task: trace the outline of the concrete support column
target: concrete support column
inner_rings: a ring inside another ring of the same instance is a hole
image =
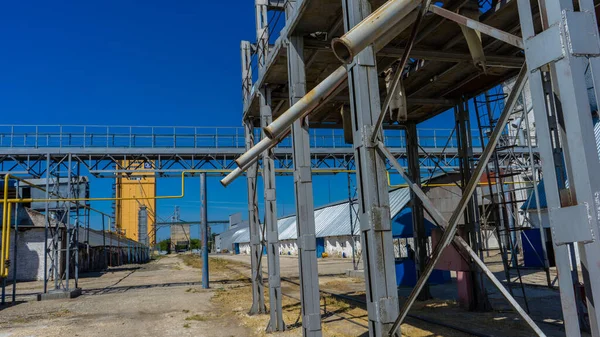
[[[411,189],[411,202],[414,240],[415,264],[417,271],[417,277],[420,277],[421,273],[425,268],[428,259],[427,252],[427,247],[428,239],[426,233],[424,215],[424,208],[422,202]],[[406,126],[407,152],[408,162],[408,169],[411,180],[420,187],[421,185],[421,180],[419,156],[418,137],[416,122],[408,122]],[[419,300],[426,300],[432,298],[428,284],[425,284],[421,292],[417,298]]]
[[[317,262],[313,192],[310,153],[309,132],[307,121],[297,119],[292,126],[294,173],[294,179],[296,206],[297,242],[299,253],[300,291],[301,295],[303,336],[317,337],[322,336],[320,310],[320,301]],[[291,36],[287,47],[288,61],[288,73],[290,93],[290,105],[296,104],[306,93],[305,65],[303,55],[303,36]]]
[[[262,251],[260,235],[260,225],[258,213],[257,188],[256,189],[257,179],[257,172],[258,164],[254,163],[247,171],[246,180],[247,178],[248,204],[248,214],[250,241],[251,271],[252,291],[252,305],[249,313],[250,315],[267,313],[264,300],[264,289],[261,265],[261,261]],[[246,142],[245,147],[248,151],[254,144],[254,127],[252,121],[247,120],[244,122],[245,130],[245,136]]]
[[[378,75],[373,47],[369,46],[355,57],[356,64],[348,72],[353,139],[357,172],[357,179],[359,202],[359,215],[361,230],[362,251],[365,275],[367,307],[368,311],[370,336],[384,336],[389,332],[399,312],[389,202],[385,163],[376,150],[376,145],[371,142],[372,131],[381,111],[380,93],[378,82]],[[369,0],[342,0],[343,6],[345,31],[349,30],[371,13]]]
[[[263,169],[262,173],[263,179],[265,211],[265,221],[267,241],[267,252],[269,284],[270,321],[267,328],[267,332],[280,331],[286,330],[282,315],[282,297],[280,285],[280,270],[278,232],[277,221],[277,209],[276,200],[274,163],[272,150],[268,150],[263,153],[262,157]],[[267,87],[260,90],[260,102],[261,126],[265,127],[272,122],[271,99],[271,90]]]

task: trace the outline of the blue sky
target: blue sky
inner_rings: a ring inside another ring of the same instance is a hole
[[[148,125],[179,126],[241,126],[241,73],[239,45],[241,40],[255,41],[254,1],[129,1],[125,0],[87,1],[6,1],[0,13],[0,41],[3,51],[0,55],[0,106],[6,124]],[[221,188],[217,177],[209,177],[209,219],[226,219],[228,215],[237,212],[247,213],[245,179],[240,179],[226,189]],[[176,205],[180,206],[182,219],[194,220],[199,218],[198,178],[188,178],[186,199],[158,201],[158,216],[168,217]],[[314,193],[316,206],[347,198],[346,175],[314,177]],[[294,213],[293,177],[278,177],[277,182],[279,215]],[[92,197],[110,196],[111,179],[92,179]],[[158,181],[158,195],[179,194],[179,180],[166,178]],[[453,125],[452,114],[446,114],[423,126],[432,127]],[[110,214],[110,203],[94,203],[94,206]],[[100,227],[99,217],[93,217],[93,227]],[[168,231],[159,231],[159,239],[168,236]]]

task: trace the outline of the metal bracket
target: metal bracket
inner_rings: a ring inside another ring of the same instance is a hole
[[[527,56],[527,61],[528,67],[531,72],[537,71],[541,67],[549,63],[557,61],[564,57],[564,44],[559,25],[555,24],[542,32],[526,40],[525,45],[525,53]]]
[[[357,55],[356,55],[355,59],[357,64],[361,66],[372,66],[370,67],[376,66],[374,55],[376,53],[374,53],[372,45],[371,45],[367,47]]]
[[[397,300],[392,298],[387,297],[385,298],[380,298],[379,301],[373,302],[368,303],[368,309],[371,309],[377,311],[383,323],[392,323],[394,320],[398,310]]]
[[[390,211],[389,207],[372,207],[368,213],[371,221],[370,221],[375,231],[391,231],[391,221],[389,221],[390,217]]]
[[[361,142],[363,147],[368,148],[375,148],[377,145],[377,141],[372,141],[373,137],[372,137],[374,129],[374,126],[368,125],[363,125],[362,132],[362,137]]]
[[[279,284],[281,283],[280,276],[278,275],[270,275],[268,279],[269,284]]]
[[[315,331],[320,330],[320,315],[314,314],[308,314],[303,316],[302,322],[302,326],[308,330],[311,331]]]
[[[577,57],[581,57],[600,56],[600,41],[598,38],[598,31],[595,22],[594,14],[587,11],[577,11],[563,10],[561,16],[561,21],[551,26],[542,32],[526,40],[525,47],[528,65],[532,72],[549,63],[558,61],[568,54]]]
[[[549,208],[549,214],[550,224],[554,243],[557,245],[562,245],[575,242],[589,243],[594,241],[594,228],[595,220],[591,215],[588,203],[584,203],[573,206],[558,208]]]
[[[314,236],[311,236],[303,235],[299,237],[298,236],[297,241],[298,247],[304,251],[316,251],[316,241]]]
[[[276,199],[276,194],[275,189],[266,189],[265,192],[265,201],[275,201]]]
[[[269,244],[274,244],[278,243],[278,233],[275,231],[271,231],[266,235],[268,236],[267,239]]]
[[[310,167],[307,167],[303,166],[301,167],[297,167],[295,171],[294,172],[294,182],[307,183],[312,182],[312,172]]]
[[[574,56],[596,56],[600,55],[600,44],[598,38],[598,29],[595,23],[594,14],[587,11],[582,11],[576,12],[568,10],[562,10],[561,32],[564,36],[564,37],[569,53]]]

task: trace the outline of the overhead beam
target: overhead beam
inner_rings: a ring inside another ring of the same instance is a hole
[[[449,51],[431,50],[425,49],[413,48],[410,55],[411,57],[425,60],[434,61],[458,63],[458,62],[471,61],[472,57],[469,53],[465,53]],[[487,66],[496,67],[503,67],[520,68],[524,61],[525,60],[521,57],[496,55],[486,55]],[[305,39],[305,49],[315,49],[332,52],[327,42],[310,39]],[[404,48],[384,47],[376,55],[378,56],[397,58],[401,57],[404,51]]]
[[[431,6],[429,10],[435,14],[457,23],[461,25],[475,30],[481,33],[514,46],[521,49],[524,49],[523,42],[521,38],[509,33],[464,16],[442,8],[438,6]]]
[[[455,106],[458,102],[458,100],[451,99],[431,98],[408,98],[407,101],[408,105],[435,105],[446,106],[450,107]],[[334,102],[349,103],[349,96],[344,94],[334,96],[328,99]],[[272,93],[272,99],[285,99],[290,94],[287,92],[279,91]]]

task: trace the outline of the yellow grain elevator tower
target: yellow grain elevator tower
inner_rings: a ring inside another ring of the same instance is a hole
[[[140,240],[139,231],[139,211],[142,206],[145,206],[147,210],[147,233],[150,247],[156,244],[155,229],[156,199],[139,199],[137,200],[117,200],[115,206],[115,217],[117,227],[123,231],[126,237],[138,241]],[[125,176],[117,176],[115,188],[117,198],[144,198],[156,196],[156,177],[147,172],[133,172]],[[136,170],[142,170],[149,166],[151,169],[151,164],[146,162],[126,161],[122,162],[123,167],[133,168]]]

